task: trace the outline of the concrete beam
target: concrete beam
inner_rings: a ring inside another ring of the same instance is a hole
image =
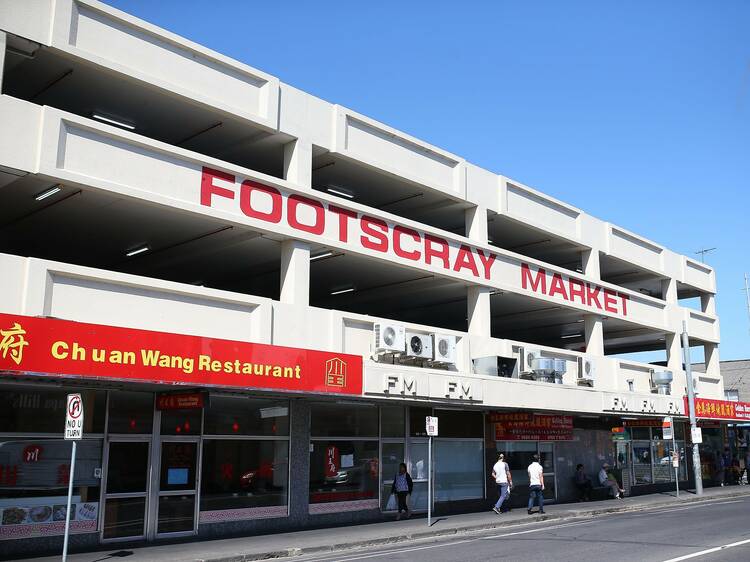
[[[288,143],[284,147],[284,178],[298,186],[303,188],[312,189],[312,144],[302,139],[297,139]]]
[[[603,322],[603,317],[596,315],[584,315],[584,329],[586,349],[587,354],[598,356],[604,356]]]
[[[472,286],[467,288],[467,295],[468,333],[473,336],[491,337],[491,310],[490,297],[491,289],[479,286]]]

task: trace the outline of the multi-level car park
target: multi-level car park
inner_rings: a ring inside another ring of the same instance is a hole
[[[0,534],[7,549],[41,548],[61,539],[54,505],[61,503],[66,458],[60,400],[72,389],[82,392],[89,420],[76,481],[75,541],[81,545],[125,539],[256,532],[376,518],[389,509],[390,482],[398,462],[406,461],[415,481],[414,508],[424,508],[430,470],[437,510],[484,505],[494,451],[504,450],[521,483],[527,458],[538,451],[544,458],[549,500],[563,501],[573,495],[572,466],[611,460],[631,493],[669,484],[675,474],[659,465],[669,444],[659,436],[662,416],[685,417],[685,375],[679,335],[685,322],[693,349],[702,347],[706,368],[695,379],[700,397],[722,399],[713,269],[520,183],[339,105],[314,97],[246,65],[93,0],[3,0],[0,7],[0,327],[7,335],[0,359],[0,508],[5,509]],[[78,333],[100,340],[103,357],[116,342],[169,341],[182,350],[202,349],[189,380],[174,376],[174,352],[164,365],[133,363],[128,372],[104,359],[99,367],[73,352]],[[325,353],[324,384],[307,384],[304,360],[297,376],[274,378],[273,367],[237,382],[256,347],[273,357],[296,357],[305,349]],[[432,414],[441,420],[432,467],[427,464],[424,416]],[[237,368],[212,361],[221,341],[238,342]],[[15,325],[27,332],[24,361],[60,367],[30,367],[10,355],[10,344],[19,342]],[[638,421],[628,440],[612,441],[611,427],[627,425],[628,418]],[[661,350],[661,364],[633,361],[629,353]],[[24,323],[56,343],[43,350]],[[169,396],[201,400],[184,408],[170,406]],[[686,446],[681,424],[677,445]]]

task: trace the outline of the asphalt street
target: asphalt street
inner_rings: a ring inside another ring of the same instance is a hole
[[[458,561],[475,562],[494,560],[523,561],[600,561],[679,562],[683,560],[741,562],[750,561],[750,498],[729,498],[718,501],[628,513],[610,514],[562,522],[545,521],[441,539],[414,541],[391,546],[355,550],[324,555],[297,556],[292,559],[300,562],[409,561],[454,562]]]

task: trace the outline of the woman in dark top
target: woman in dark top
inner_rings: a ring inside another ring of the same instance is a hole
[[[413,488],[413,482],[411,477],[407,471],[405,463],[400,463],[398,472],[395,476],[392,484],[391,493],[397,495],[398,501],[398,511],[397,520],[401,518],[401,513],[403,510],[406,514],[406,517],[409,518],[411,513],[407,503],[407,495],[411,495]]]

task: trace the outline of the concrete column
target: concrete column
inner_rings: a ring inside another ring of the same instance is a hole
[[[490,297],[491,289],[480,286],[470,286],[467,290],[467,296],[468,334],[475,336],[491,337],[491,310]]]
[[[715,294],[702,294],[700,298],[701,298],[701,306],[702,312],[712,315],[716,315],[716,311]]]
[[[677,281],[673,278],[662,280],[661,285],[661,291],[662,293],[661,298],[667,302],[676,304],[678,302],[677,287]]]
[[[309,514],[309,503],[310,443],[310,401],[294,399],[290,401],[291,410],[290,431],[291,442],[289,464],[290,473],[289,506],[289,522],[293,526],[301,526],[308,522]]]
[[[586,349],[586,354],[597,356],[604,356],[603,323],[603,317],[596,315],[586,315],[584,318],[584,330]]]
[[[312,189],[312,144],[302,139],[297,139],[288,143],[284,147],[284,178],[300,187]]]
[[[587,276],[596,279],[601,279],[600,264],[600,260],[599,251],[596,249],[584,250],[581,255],[582,259],[582,267],[583,273]]]
[[[488,243],[488,223],[487,208],[482,206],[475,206],[465,210],[465,224],[466,236],[475,242],[484,244]]]
[[[717,377],[720,376],[719,345],[713,343],[706,343],[703,345],[704,349],[704,358],[706,373]]]
[[[667,368],[673,371],[679,371],[683,369],[683,357],[681,344],[680,333],[667,333],[665,336],[665,340],[667,356]]]
[[[310,272],[310,248],[308,244],[295,240],[287,240],[282,242],[281,263],[280,302],[305,306],[309,306]]]

